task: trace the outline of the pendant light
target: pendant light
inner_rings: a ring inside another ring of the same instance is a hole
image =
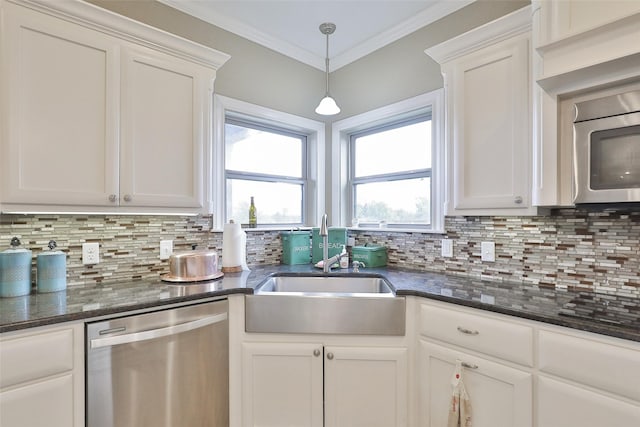
[[[324,23],[319,26],[320,32],[326,35],[326,55],[325,59],[326,75],[326,93],[315,110],[316,113],[322,115],[334,115],[339,113],[340,109],[333,98],[330,96],[329,89],[329,35],[335,33],[336,25],[332,23]]]

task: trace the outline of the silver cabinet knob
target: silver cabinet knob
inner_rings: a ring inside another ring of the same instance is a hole
[[[124,196],[124,201],[126,202],[130,202],[132,200],[132,196],[127,194],[127,195]]]
[[[110,196],[109,194],[108,200],[113,203],[117,201],[117,196],[115,194],[111,194]]]
[[[320,356],[321,352],[319,349],[315,349],[313,352],[313,355],[316,357]]]
[[[516,196],[514,201],[515,201],[516,204],[522,204],[523,200],[524,199],[520,196]]]
[[[334,356],[333,353],[329,352],[328,354],[327,352],[327,359],[329,360],[333,360]]]

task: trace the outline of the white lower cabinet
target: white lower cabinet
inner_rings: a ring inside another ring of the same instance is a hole
[[[323,426],[323,368],[322,345],[310,343],[244,343],[243,347],[242,398],[244,426]]]
[[[640,425],[640,405],[578,386],[560,381],[542,375],[538,376],[538,406],[537,411],[538,427],[565,427],[569,426],[592,427],[627,427]],[[632,372],[628,381],[634,381]]]
[[[390,427],[407,425],[407,348],[325,346],[321,343],[296,343],[246,342],[242,344],[243,354],[242,391],[243,426],[345,426]]]
[[[532,427],[532,374],[524,370],[517,369],[425,340],[420,340],[420,401],[418,406],[421,410],[420,418],[422,426],[437,427],[446,426],[452,394],[451,382],[457,359],[464,363],[463,378],[472,406],[472,426],[477,427]]]
[[[0,338],[0,426],[5,427],[84,427],[84,327],[83,323],[62,326],[38,328],[24,332],[3,334]]]
[[[407,425],[407,348],[361,347],[325,347],[324,376],[325,400],[325,426],[348,426],[387,427]]]
[[[538,427],[563,427],[569,425],[585,427],[622,427],[640,425],[640,344],[591,334],[558,329],[549,330],[541,329],[538,336],[538,351],[539,371],[537,389],[537,411]]]

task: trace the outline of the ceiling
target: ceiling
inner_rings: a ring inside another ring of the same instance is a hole
[[[319,25],[324,22],[336,23],[336,31],[329,39],[330,70],[334,71],[459,9],[475,1],[470,0],[298,0],[157,0],[167,5],[297,60],[322,70],[325,70],[325,36],[319,31]]]

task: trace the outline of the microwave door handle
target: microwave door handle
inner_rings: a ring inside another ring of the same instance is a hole
[[[121,335],[116,336],[92,339],[90,342],[91,349],[106,347],[123,344],[144,341],[178,334],[190,331],[226,320],[228,316],[226,312],[216,315],[189,322],[167,327]]]

